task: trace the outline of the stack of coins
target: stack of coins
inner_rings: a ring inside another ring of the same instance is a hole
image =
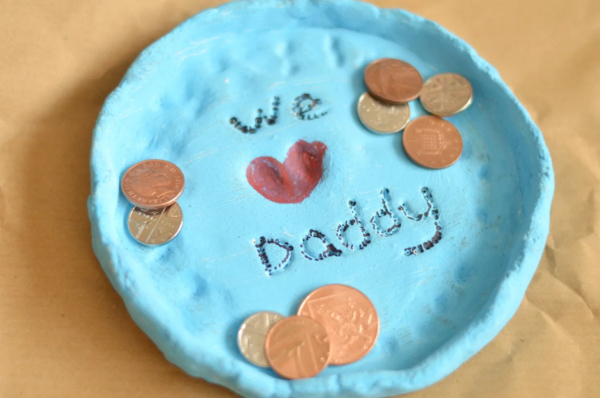
[[[370,131],[380,134],[394,134],[404,130],[403,141],[404,148],[411,159],[422,166],[434,169],[445,168],[455,163],[461,155],[463,146],[461,135],[451,123],[440,118],[454,115],[466,109],[472,103],[473,93],[470,83],[462,76],[450,72],[433,76],[424,83],[420,73],[411,65],[401,60],[385,58],[375,61],[366,68],[364,76],[368,90],[359,98],[357,110],[360,120]],[[435,116],[422,116],[410,121],[410,109],[408,102],[420,97],[422,107]]]
[[[162,160],[153,159],[137,163],[126,171],[121,182],[121,189],[128,201],[134,205],[128,217],[128,228],[132,236],[139,242],[146,245],[159,245],[170,241],[177,236],[183,226],[183,216],[181,208],[176,202],[183,192],[185,181],[182,171],[172,163]]]
[[[374,306],[366,296],[356,289],[345,285],[335,284],[321,287],[312,292],[304,299],[295,315],[286,318],[278,313],[270,312],[259,312],[247,318],[242,324],[238,333],[238,346],[243,356],[257,366],[270,367],[279,375],[288,379],[296,379],[314,377],[329,365],[343,365],[352,363],[364,357],[375,345],[379,332],[379,319]]]

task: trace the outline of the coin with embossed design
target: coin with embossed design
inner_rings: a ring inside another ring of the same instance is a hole
[[[407,124],[410,118],[410,108],[408,104],[401,104],[397,105],[393,104],[385,103],[376,99],[366,91],[359,99],[357,109],[358,116],[363,124],[371,131],[380,134],[393,134],[401,131]]]
[[[175,238],[181,230],[183,223],[183,215],[180,207],[176,202],[170,206],[160,209],[146,209],[135,207],[131,210],[128,219],[128,227],[131,234],[135,239],[141,243],[148,245],[158,245],[166,243]]]
[[[403,61],[395,59],[380,59],[367,66],[364,75],[366,84],[370,93],[375,97],[382,101],[396,104],[401,104],[406,103],[418,97],[422,86],[423,81],[419,72],[411,65]]]
[[[256,365],[262,367],[269,367],[267,359],[265,355],[265,345],[266,337],[271,327],[284,318],[283,315],[274,312],[264,311],[256,313],[245,319],[238,331],[238,346],[242,354],[247,360]]]
[[[166,207],[174,203],[183,192],[185,181],[182,171],[175,165],[167,161],[153,159],[155,160],[147,160],[136,164],[126,171],[121,182],[121,187],[124,194],[129,201],[136,206],[147,209],[154,209]]]
[[[458,74],[450,73],[446,73],[436,75],[427,80],[424,84],[421,91],[420,98],[421,103],[426,110],[435,115],[440,116],[451,116],[464,110],[472,103],[473,95],[473,91],[471,85],[468,80]]]
[[[403,133],[403,144],[406,151],[410,158],[417,163],[423,166],[434,169],[438,169],[447,167],[455,163],[459,158],[463,149],[463,144],[461,136],[459,132],[453,124],[436,116],[421,116],[408,124]]]
[[[366,355],[375,345],[379,332],[379,319],[375,308],[371,301],[360,291],[352,287],[339,284],[331,284],[317,289],[308,295],[301,304],[298,311],[298,315],[312,318],[322,324],[327,331],[331,342],[331,351],[330,364],[337,365],[344,365],[357,361]]]
[[[313,319],[301,316],[291,316],[276,323],[268,333],[265,344],[265,352],[268,362],[275,372],[287,379],[296,379],[312,377],[321,372],[329,364],[330,350],[330,340],[324,327]]]

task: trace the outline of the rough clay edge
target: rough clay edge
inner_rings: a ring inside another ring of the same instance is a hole
[[[92,182],[92,193],[88,201],[89,216],[92,221],[92,234],[96,243],[94,249],[99,259],[108,259],[100,264],[124,301],[133,319],[153,340],[165,354],[167,358],[190,374],[227,387],[247,396],[278,397],[313,397],[322,396],[365,397],[386,396],[414,391],[428,386],[440,380],[452,372],[491,341],[514,315],[537,268],[549,230],[549,214],[554,188],[554,176],[550,157],[541,133],[526,111],[502,81],[496,70],[484,60],[465,42],[435,23],[402,10],[392,9],[380,9],[372,5],[349,0],[246,0],[225,4],[217,8],[205,10],[184,22],[142,52],[130,68],[120,85],[107,99],[94,130],[94,143],[104,124],[109,124],[111,103],[130,88],[138,77],[134,71],[143,69],[148,57],[156,47],[187,25],[209,21],[213,16],[246,7],[258,8],[288,5],[293,6],[297,3],[331,3],[340,8],[356,5],[363,8],[365,13],[394,17],[423,29],[431,29],[460,52],[464,52],[503,92],[522,114],[526,127],[532,134],[538,150],[541,171],[539,193],[531,218],[530,227],[524,238],[524,247],[512,266],[507,267],[506,276],[476,319],[422,362],[412,368],[396,371],[357,372],[319,377],[313,379],[293,381],[280,380],[260,372],[247,372],[236,359],[212,355],[209,351],[194,355],[186,349],[185,342],[180,345],[171,340],[163,342],[158,336],[168,334],[168,325],[152,309],[137,307],[135,298],[127,295],[130,282],[120,266],[121,259],[107,238],[113,236],[104,224],[102,214],[98,214],[95,199],[102,191],[95,169],[102,164],[102,155],[92,150],[91,162]]]

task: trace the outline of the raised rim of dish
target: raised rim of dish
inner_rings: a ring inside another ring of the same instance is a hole
[[[104,191],[116,189],[106,182],[106,161],[102,152],[93,144],[91,157],[92,191],[88,203],[95,252],[111,282],[123,299],[133,319],[158,346],[169,360],[190,374],[227,387],[243,395],[274,397],[361,397],[386,396],[414,391],[428,386],[444,378],[492,340],[516,312],[540,260],[549,230],[549,216],[554,187],[554,176],[550,157],[541,132],[495,70],[464,41],[433,22],[400,9],[380,9],[372,5],[351,0],[241,0],[203,11],[184,22],[143,51],[130,68],[120,85],[107,99],[94,130],[94,143],[104,129],[114,122],[113,112],[120,96],[135,88],[152,59],[151,55],[172,37],[194,25],[211,21],[218,15],[223,22],[242,9],[258,10],[271,7],[299,7],[310,4],[316,7],[334,7],[341,13],[350,9],[383,18],[395,18],[399,23],[410,24],[413,29],[427,30],[436,34],[443,43],[470,57],[470,61],[488,77],[501,90],[509,105],[515,106],[524,128],[522,133],[531,135],[537,154],[540,173],[535,204],[529,220],[523,222],[528,227],[523,239],[523,249],[511,256],[515,261],[507,266],[505,274],[481,312],[474,320],[431,355],[415,366],[402,370],[356,371],[301,380],[282,380],[259,371],[249,371],[243,368],[240,359],[206,350],[198,352],[189,345],[190,339],[173,340],[163,338],[171,328],[170,322],[160,317],[158,311],[129,293],[132,285],[119,245],[114,228],[104,216],[105,209],[100,199]],[[119,171],[113,171],[117,180]]]

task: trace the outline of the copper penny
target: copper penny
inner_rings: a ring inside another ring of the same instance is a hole
[[[463,142],[460,134],[453,124],[436,116],[421,116],[408,124],[403,133],[403,144],[406,151],[411,159],[422,166],[434,169],[438,169],[447,167],[455,163],[459,158],[463,149]]]
[[[324,286],[315,290],[304,299],[298,311],[298,315],[309,317],[316,320],[324,326],[329,336],[331,343],[331,351],[330,364],[341,365],[352,363],[364,357],[375,345],[379,332],[379,319],[375,308],[371,301],[361,292],[349,286],[338,284]]]
[[[296,379],[312,377],[318,374],[328,365],[330,353],[330,342],[325,328],[316,321],[310,318],[299,316],[291,316],[276,323],[268,333],[265,344],[265,352],[268,362],[275,372],[287,379]]]
[[[372,95],[382,101],[397,104],[401,104],[406,103],[418,97],[422,86],[423,81],[419,72],[411,65],[403,61],[395,59],[380,59],[368,65],[365,71],[365,81],[369,91]]]
[[[163,208],[175,203],[183,191],[185,182],[182,171],[172,163],[162,160],[147,160],[136,164],[126,171],[121,182],[121,187],[124,194],[129,201],[136,206],[147,209],[152,209]]]
[[[446,73],[436,75],[427,80],[424,84],[421,91],[420,98],[421,103],[426,110],[435,115],[440,116],[451,116],[464,110],[472,103],[473,95],[473,91],[471,85],[468,80],[458,74],[450,73]]]

